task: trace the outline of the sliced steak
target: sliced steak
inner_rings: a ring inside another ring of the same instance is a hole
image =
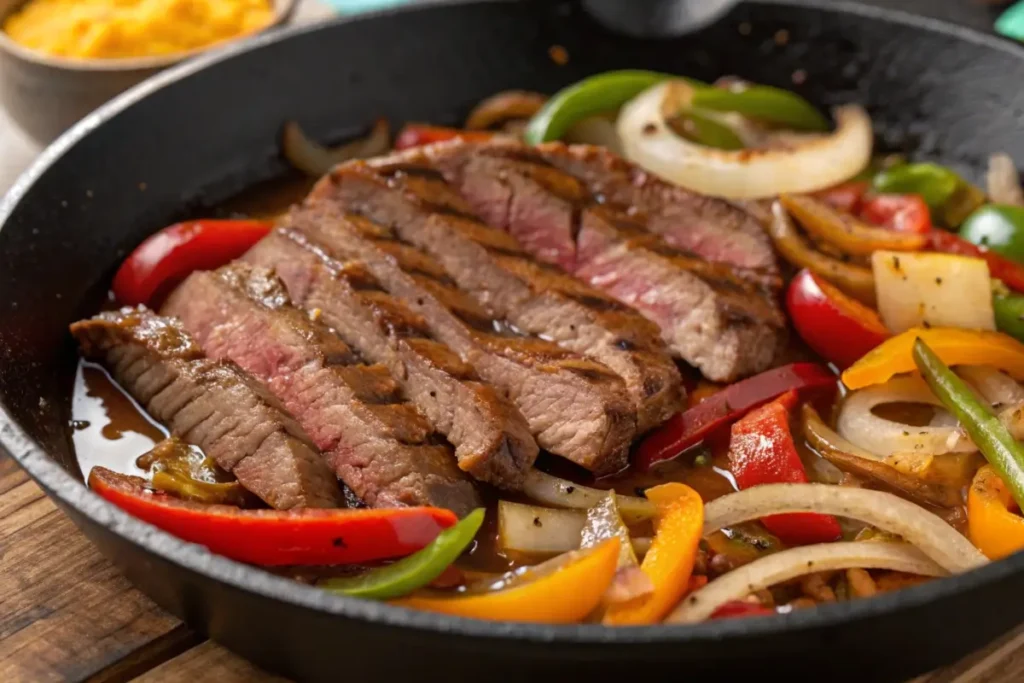
[[[238,262],[214,272],[195,272],[168,297],[162,312],[178,317],[210,357],[232,360],[263,383],[280,399],[322,451],[330,467],[369,506],[436,505],[464,514],[481,503],[473,485],[458,468],[449,446],[438,443],[428,423],[412,406],[402,400],[399,388],[383,365],[363,365],[347,345],[331,331],[291,305],[284,287],[269,271]]]
[[[535,261],[508,234],[485,225],[474,216],[471,208],[435,171],[410,157],[392,163],[383,160],[372,165],[352,164],[340,168],[311,193],[312,201],[334,201],[393,230],[404,240],[429,253],[464,291],[523,331],[553,340],[563,347],[598,360],[623,378],[637,417],[637,428],[640,433],[661,423],[680,408],[682,392],[680,376],[663,343],[656,326],[610,296],[546,264]]]
[[[503,395],[481,381],[473,368],[447,347],[433,339],[426,321],[384,290],[365,266],[358,262],[336,260],[297,231],[281,229],[264,239],[243,258],[249,263],[273,269],[287,287],[292,301],[317,315],[367,360],[385,365],[402,386],[406,396],[454,446],[460,468],[477,478],[509,490],[519,489],[539,450],[520,411]]]
[[[241,484],[276,509],[341,506],[341,495],[337,478],[296,422],[284,411],[276,399],[231,362],[209,360],[179,322],[141,307],[103,313],[70,326],[85,356],[98,361],[108,368],[115,379],[157,420],[167,426],[173,434],[200,448],[222,468],[233,473]]]
[[[458,289],[437,260],[401,241],[388,229],[364,218],[343,212],[330,202],[314,202],[292,212],[283,222],[340,260],[360,260],[388,292],[401,300],[428,326],[431,336],[451,349],[474,368],[484,380],[500,388],[519,409],[540,446],[600,474],[624,468],[635,429],[634,414],[622,380],[605,366],[538,338],[526,336]]]
[[[632,216],[596,201],[587,188],[575,178],[553,167],[538,153],[521,145],[476,145],[459,144],[437,146],[422,153],[446,173],[476,211],[490,223],[505,230],[539,258],[557,265],[635,309],[660,326],[663,338],[674,352],[714,381],[729,381],[766,369],[785,344],[785,323],[771,289],[747,280],[725,264],[713,264],[671,246],[646,229],[642,217]]]
[[[708,261],[731,265],[739,269],[738,274],[778,286],[778,264],[770,240],[757,220],[747,212],[723,199],[705,196],[668,183],[601,147],[586,145],[566,145],[556,142],[541,145],[535,150],[547,163],[581,181],[591,195],[601,202],[642,212],[646,215],[646,226],[671,245]],[[501,146],[494,146],[495,153],[500,153]]]

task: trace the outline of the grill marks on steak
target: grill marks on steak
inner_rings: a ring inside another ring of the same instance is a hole
[[[388,293],[402,300],[414,314],[424,321],[432,337],[450,348],[486,381],[503,390],[525,418],[539,446],[599,473],[616,471],[626,464],[629,445],[635,432],[634,415],[621,379],[602,365],[542,339],[522,335],[512,324],[497,318],[479,302],[454,286],[452,277],[432,258],[404,242],[386,226],[344,211],[333,201],[315,200],[292,212],[283,223],[317,244],[338,260],[360,260]],[[366,187],[374,196],[379,186],[372,184]]]
[[[363,263],[336,260],[299,232],[281,228],[260,242],[243,258],[246,262],[273,269],[288,289],[291,301],[314,313],[366,359],[386,367],[402,386],[406,397],[421,410],[433,427],[452,442],[460,468],[479,479],[513,491],[521,488],[525,475],[537,457],[538,448],[522,415],[512,403],[491,386],[480,381],[473,367],[444,345],[435,341],[425,320],[399,300],[385,292]],[[434,267],[425,262],[415,264],[417,272],[429,271]]]
[[[729,381],[766,369],[785,343],[785,324],[770,289],[737,274],[731,267],[721,263],[711,263],[668,244],[646,228],[642,215],[632,216],[594,198],[582,182],[552,166],[543,155],[521,145],[496,144],[488,145],[448,144],[432,147],[424,152],[460,190],[476,212],[492,224],[506,230],[538,258],[560,266],[614,298],[639,310],[657,324],[671,349],[714,381]],[[610,194],[621,183],[611,182],[600,189]]]
[[[667,355],[657,327],[610,296],[528,256],[513,237],[478,221],[471,206],[447,185],[437,171],[426,165],[421,155],[410,153],[365,164],[348,164],[313,189],[311,201],[335,201],[394,230],[399,237],[432,255],[463,291],[525,332],[551,339],[568,349],[595,358],[624,379],[640,433],[660,423],[680,408],[682,389],[678,371]]]
[[[178,321],[158,316],[142,307],[103,313],[70,326],[85,355],[104,364],[117,381],[157,420],[167,426],[173,434],[203,449],[222,468],[233,473],[241,484],[276,509],[340,506],[341,494],[336,477],[298,425],[281,407],[275,398],[232,363],[208,359]]]
[[[211,358],[230,359],[264,383],[297,419],[341,479],[366,503],[375,507],[407,505],[436,505],[464,514],[481,503],[473,485],[457,467],[449,446],[436,443],[431,426],[411,405],[402,401],[398,386],[385,367],[361,365],[352,350],[332,332],[292,306],[283,286],[269,271],[238,262],[214,272],[194,273],[171,294],[164,306],[165,314],[177,316]]]
[[[758,221],[747,212],[722,199],[701,195],[664,181],[601,147],[586,145],[570,145],[554,142],[540,145],[534,153],[553,167],[575,178],[600,202],[621,208],[628,207],[645,215],[647,228],[660,236],[672,246],[711,262],[722,263],[736,267],[742,276],[776,287],[780,286],[777,261],[771,243]]]

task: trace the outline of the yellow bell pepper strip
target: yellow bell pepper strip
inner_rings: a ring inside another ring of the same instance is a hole
[[[644,494],[657,506],[656,532],[652,545],[640,566],[654,585],[653,593],[632,602],[610,605],[602,623],[608,625],[638,625],[659,623],[685,595],[693,569],[702,532],[704,515],[702,498],[695,490],[681,483],[668,483],[648,489]]]
[[[849,389],[854,390],[885,382],[897,374],[914,371],[916,367],[912,355],[914,341],[919,337],[948,365],[989,365],[1005,372],[1019,381],[1024,379],[1024,344],[1003,333],[990,331],[953,328],[922,328],[916,327],[890,338],[864,356],[842,374],[842,381]]]
[[[878,250],[897,251],[918,251],[928,242],[925,235],[895,231],[870,225],[849,214],[842,213],[823,201],[808,195],[781,194],[778,199],[790,213],[811,235],[832,245],[847,254],[860,255],[869,255]]]
[[[488,620],[564,624],[580,622],[597,608],[616,571],[620,542],[617,536],[590,550],[570,552],[543,564],[519,577],[513,578],[511,586],[502,590],[461,596],[444,596],[431,591],[392,601],[394,605],[464,617]],[[541,574],[536,579],[530,574]]]
[[[967,501],[968,535],[972,543],[992,560],[1000,559],[1024,548],[1024,518],[1009,509],[1012,499],[1010,491],[994,469],[987,465],[979,469],[969,489]]]

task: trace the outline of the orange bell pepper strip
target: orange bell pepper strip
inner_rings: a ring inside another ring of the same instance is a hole
[[[552,571],[532,580],[528,572],[509,588],[478,594],[451,597],[425,593],[391,601],[393,605],[477,619],[562,624],[575,623],[584,619],[598,607],[616,572],[620,542],[618,537],[613,537],[590,550],[569,552],[564,555],[565,563]]]
[[[826,202],[811,196],[801,195],[781,194],[778,201],[803,225],[807,232],[819,239],[829,243],[846,253],[857,255],[868,255],[878,250],[907,251],[918,251],[926,245],[927,239],[925,235],[903,232],[899,232],[867,224],[855,217],[836,210]]]
[[[1000,559],[1024,548],[1024,518],[1009,509],[1012,502],[1011,493],[992,466],[986,465],[977,472],[968,492],[967,506],[968,524],[968,535],[972,543],[992,560]]]
[[[992,331],[951,328],[912,328],[887,340],[865,355],[842,374],[842,381],[849,389],[853,390],[889,381],[894,375],[917,370],[911,353],[915,339],[920,338],[933,350],[946,365],[990,365],[1002,370],[1018,380],[1024,380],[1024,344],[1005,334]]]
[[[668,483],[648,489],[645,494],[654,504],[658,511],[655,537],[641,565],[641,569],[647,574],[654,586],[653,593],[628,603],[610,605],[603,621],[607,625],[638,625],[659,623],[687,592],[702,532],[704,516],[703,501],[695,490],[681,483]]]

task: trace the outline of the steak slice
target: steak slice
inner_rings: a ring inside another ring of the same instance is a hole
[[[388,229],[356,215],[346,214],[330,202],[314,202],[292,212],[282,222],[321,246],[337,260],[360,260],[390,294],[402,300],[428,327],[432,336],[474,367],[484,380],[500,388],[519,409],[540,446],[597,473],[615,472],[626,465],[629,447],[635,432],[635,418],[621,379],[604,366],[544,340],[524,335],[454,286],[454,282],[433,258],[401,241]]]
[[[215,272],[195,272],[169,296],[162,311],[178,317],[210,357],[230,359],[264,383],[290,411],[323,453],[328,464],[359,498],[372,507],[431,505],[448,508],[462,515],[481,504],[472,482],[457,468],[451,448],[438,443],[425,419],[409,404],[401,399],[399,388],[383,365],[364,366],[341,339],[291,305],[284,286],[267,270],[236,262]]]
[[[553,340],[561,346],[599,361],[623,378],[636,415],[638,433],[658,425],[680,408],[682,396],[681,378],[666,349],[657,327],[612,297],[554,268],[531,259],[510,235],[481,223],[472,213],[472,208],[431,168],[406,155],[392,162],[386,161],[342,166],[310,193],[313,201],[336,201],[355,212],[394,229],[400,237],[430,254],[460,287],[484,305],[525,332]]]
[[[154,417],[176,436],[200,448],[222,468],[234,474],[240,484],[276,509],[341,506],[341,494],[336,477],[296,422],[281,407],[276,399],[231,362],[209,360],[177,319],[161,317],[143,307],[103,313],[70,326],[85,356],[100,362],[109,369],[113,377]]]
[[[648,230],[641,219],[595,201],[584,184],[550,165],[540,154],[520,145],[454,145],[436,146],[424,152],[462,192],[471,206],[490,223],[506,230],[536,256],[561,267],[627,305],[633,306],[660,327],[663,338],[673,351],[713,381],[730,381],[768,368],[786,341],[785,321],[774,300],[771,289],[741,277],[725,264],[709,262],[670,246]]]
[[[580,181],[590,194],[603,203],[645,213],[647,229],[661,236],[670,245],[708,261],[735,266],[740,274],[776,287],[781,286],[776,257],[769,238],[754,216],[725,200],[702,195],[664,181],[601,147],[588,145],[567,145],[555,141],[536,147],[536,153],[550,165]],[[501,146],[495,145],[490,148],[500,155]]]
[[[421,410],[433,426],[453,444],[460,468],[478,479],[512,491],[521,488],[526,472],[532,467],[539,450],[521,413],[507,398],[479,379],[474,369],[451,350],[434,340],[424,319],[386,292],[360,262],[335,260],[298,232],[281,228],[260,242],[243,259],[249,263],[273,269],[285,284],[294,303],[320,315],[322,320],[367,360],[385,365],[402,386],[406,397]]]

